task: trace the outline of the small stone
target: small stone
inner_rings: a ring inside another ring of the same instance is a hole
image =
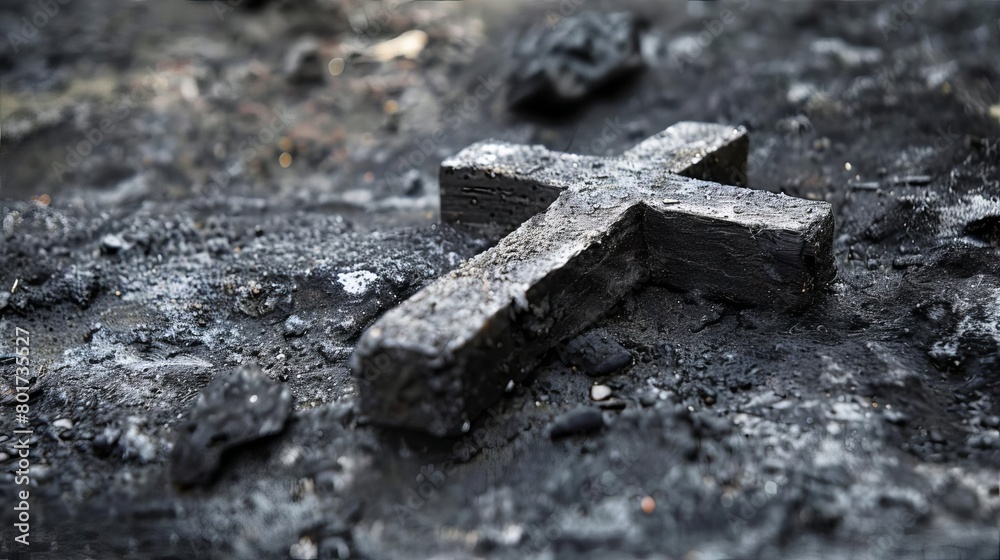
[[[601,429],[604,425],[603,416],[600,410],[591,407],[581,406],[580,407],[560,415],[553,422],[550,431],[550,437],[553,439],[574,435],[592,433]]]
[[[387,62],[397,58],[404,58],[412,60],[416,60],[428,43],[429,37],[425,31],[419,30],[409,30],[394,38],[373,45],[364,51],[366,55],[381,62]]]
[[[652,514],[655,510],[656,505],[654,499],[650,496],[644,496],[641,501],[641,508],[644,514]]]
[[[288,52],[285,59],[285,73],[288,81],[295,84],[321,82],[325,79],[326,65],[321,59],[319,45],[315,40],[307,38],[295,43]]]
[[[610,397],[612,393],[612,389],[605,385],[595,385],[591,387],[590,395],[592,400],[597,401],[602,401]]]
[[[973,517],[979,508],[979,500],[976,494],[972,489],[960,484],[952,484],[942,498],[942,502],[946,509],[963,519],[968,519]]]
[[[562,361],[568,365],[576,367],[588,376],[595,377],[614,375],[633,363],[632,356],[629,351],[611,338],[603,330],[595,329],[573,339],[558,348],[558,352]]]
[[[120,252],[123,252],[128,249],[129,245],[122,237],[116,234],[107,234],[101,238],[101,252],[107,254],[116,254]]]
[[[292,409],[292,395],[285,385],[271,380],[256,366],[239,368],[232,372],[218,375],[202,391],[186,418],[177,428],[177,437],[171,457],[171,473],[173,481],[180,486],[206,485],[211,482],[220,465],[223,452],[230,449],[282,431]]]
[[[989,428],[1000,428],[1000,416],[994,415],[983,417],[982,422],[982,426]]]
[[[402,190],[404,195],[410,197],[419,197],[426,193],[426,186],[429,180],[418,169],[412,169],[403,174],[400,180]]]
[[[61,418],[56,420],[52,424],[52,426],[61,430],[69,430],[73,428],[73,423],[71,419],[65,418]]]

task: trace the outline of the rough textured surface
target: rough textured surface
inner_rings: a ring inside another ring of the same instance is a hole
[[[604,86],[643,67],[639,44],[639,30],[632,13],[614,13],[585,12],[559,20],[553,25],[536,27],[526,34],[514,49],[511,68],[508,72],[508,102],[512,107],[539,109],[545,111],[581,102]]]
[[[742,158],[719,158],[711,149],[727,150],[731,142],[746,147],[743,130],[689,123],[646,140],[635,153],[609,161],[550,154],[540,147],[480,144],[460,154],[441,175],[466,170],[498,185],[475,190],[493,195],[497,212],[503,211],[504,193],[540,185],[560,194],[545,212],[530,219],[500,242],[386,314],[362,335],[352,360],[352,369],[360,381],[362,411],[380,424],[427,431],[436,435],[458,435],[469,429],[472,420],[501,397],[508,383],[525,381],[544,353],[600,317],[638,284],[649,279],[737,302],[763,305],[782,311],[803,307],[834,279],[833,220],[830,204],[682,178],[670,172],[679,156],[652,147],[677,148],[693,167],[705,160],[742,167]],[[709,130],[707,139],[695,139],[695,149],[679,143],[694,130]],[[538,166],[551,181],[530,178]],[[468,205],[478,206],[475,196]]]
[[[280,433],[292,410],[292,395],[286,386],[268,379],[257,366],[239,368],[232,372],[218,375],[199,395],[184,421],[178,425],[178,437],[174,444],[171,456],[171,475],[174,482],[182,486],[205,485],[212,481],[224,453],[238,446]]]
[[[559,6],[500,2],[412,2],[393,12],[358,13],[385,3],[339,3],[348,17],[270,8],[216,15],[212,2],[73,1],[15,56],[0,40],[0,287],[0,557],[12,544],[13,395],[9,394],[14,325],[32,332],[32,560],[92,558],[235,558],[331,557],[556,559],[667,558],[979,559],[996,557],[1000,508],[1000,380],[995,373],[1000,342],[1000,252],[987,241],[1000,210],[1000,128],[990,109],[1000,101],[1000,13],[995,3],[925,2],[912,14],[901,3],[821,2],[643,2],[656,61],[621,94],[589,104],[569,122],[540,122],[506,114],[499,94],[467,112],[463,103],[506,60],[499,46]],[[838,278],[831,296],[797,317],[750,309],[659,286],[646,286],[595,324],[635,356],[628,374],[589,378],[549,354],[532,384],[517,384],[461,438],[443,441],[358,424],[356,386],[346,363],[359,335],[375,318],[483,249],[484,241],[437,224],[437,173],[440,162],[484,137],[595,156],[615,155],[674,123],[687,120],[744,124],[752,137],[747,184],[834,205]],[[170,480],[170,453],[182,417],[213,376],[253,361],[292,392],[296,405],[282,435],[235,449],[209,489],[177,490]],[[283,75],[284,54],[307,30],[318,35],[323,56],[344,56],[345,45],[391,39],[412,28],[432,37],[417,61],[353,64],[322,86],[292,88]],[[51,168],[96,125],[159,63],[164,79],[155,94],[140,99],[88,159],[58,182]],[[552,440],[547,433],[555,417],[588,402],[595,381],[612,388],[612,398],[598,403],[608,424],[601,432]],[[247,160],[237,146],[269,120],[260,108],[287,108],[294,163],[279,168],[280,135]],[[37,3],[0,3],[4,39]],[[205,192],[206,178],[239,162],[226,188]],[[697,38],[729,8],[732,14],[708,47]],[[382,180],[410,157],[408,185]],[[595,141],[617,116],[622,134],[605,145]],[[286,323],[293,314],[308,325],[301,336],[286,336]],[[650,515],[641,506],[647,496],[656,501]]]
[[[476,143],[442,162],[440,172],[440,207],[442,220],[497,240],[517,228],[528,219],[546,209],[565,189],[626,173],[647,173],[653,176],[666,171],[688,177],[741,186],[745,174],[749,141],[745,128],[693,122],[675,124],[631,148],[618,157],[602,158],[549,151],[543,146],[527,146],[487,141]],[[614,137],[621,133],[621,124],[609,121],[602,133]]]

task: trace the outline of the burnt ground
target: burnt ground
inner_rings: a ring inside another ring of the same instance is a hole
[[[323,2],[295,11],[284,1],[218,15],[212,3],[104,2],[68,3],[24,44],[0,44],[0,174],[3,214],[0,310],[2,552],[18,558],[281,558],[581,558],[997,558],[1000,554],[1000,12],[995,3],[665,3],[628,5],[646,21],[646,71],[560,119],[507,111],[502,87],[480,101],[475,88],[501,74],[520,31],[559,15],[560,5]],[[743,124],[751,131],[750,186],[832,202],[835,211],[838,282],[806,312],[790,317],[650,286],[632,294],[596,326],[634,355],[632,368],[599,380],[574,372],[553,353],[533,382],[515,389],[462,439],[441,440],[369,426],[358,413],[347,361],[359,333],[381,313],[483,248],[483,241],[436,225],[436,167],[441,159],[487,136],[581,153],[616,153],[679,120]],[[295,409],[284,433],[229,453],[213,486],[181,490],[170,482],[170,449],[197,394],[214,376],[251,362],[292,391]],[[31,331],[31,548],[14,543],[15,399],[15,328]],[[587,401],[594,381],[612,388],[603,431],[553,441],[547,434],[554,417]],[[316,39],[319,59],[348,58],[345,71],[316,83],[290,83],[284,75],[286,53],[306,35]],[[428,38],[414,60],[378,61],[369,47],[416,28]],[[36,10],[34,4],[3,2],[0,25],[8,40]],[[287,170],[277,163],[282,150],[293,156]],[[92,153],[71,159],[72,146]]]

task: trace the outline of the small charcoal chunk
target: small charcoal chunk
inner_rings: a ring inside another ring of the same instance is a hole
[[[219,468],[223,452],[228,450],[281,432],[292,410],[292,395],[284,384],[272,381],[257,366],[239,368],[231,372],[219,375],[203,389],[187,417],[178,429],[178,436],[173,448],[171,460],[171,473],[173,481],[180,486],[204,486],[211,482]]]
[[[593,433],[604,427],[603,415],[599,409],[586,406],[580,406],[580,407],[564,413],[559,416],[554,420],[550,429],[550,438],[556,439],[573,435]]]
[[[542,110],[555,106],[579,103],[615,80],[641,69],[643,65],[640,53],[638,26],[630,13],[611,13],[585,12],[580,15],[563,19],[553,26],[535,28],[526,34],[513,52],[512,65],[507,77],[509,86],[508,103],[512,108]]]
[[[594,329],[574,338],[558,348],[559,357],[567,365],[573,366],[587,375],[593,377],[598,377],[614,375],[633,363],[632,356],[629,351],[612,338],[604,331],[600,329]]]

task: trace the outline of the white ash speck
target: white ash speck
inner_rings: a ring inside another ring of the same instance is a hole
[[[338,274],[338,281],[347,293],[353,295],[362,295],[367,293],[372,282],[378,279],[378,275],[366,270],[360,270],[352,272]]]
[[[294,465],[302,456],[301,449],[296,446],[290,446],[283,450],[280,456],[280,460],[283,465],[288,466]]]
[[[289,552],[290,557],[296,560],[315,560],[318,556],[318,546],[308,537],[302,537],[299,541],[290,547]]]
[[[129,457],[137,459],[142,463],[147,463],[153,460],[156,455],[156,442],[140,430],[140,424],[144,421],[136,417],[129,417],[127,421],[127,426],[123,431],[118,441],[123,453],[123,457]]]

